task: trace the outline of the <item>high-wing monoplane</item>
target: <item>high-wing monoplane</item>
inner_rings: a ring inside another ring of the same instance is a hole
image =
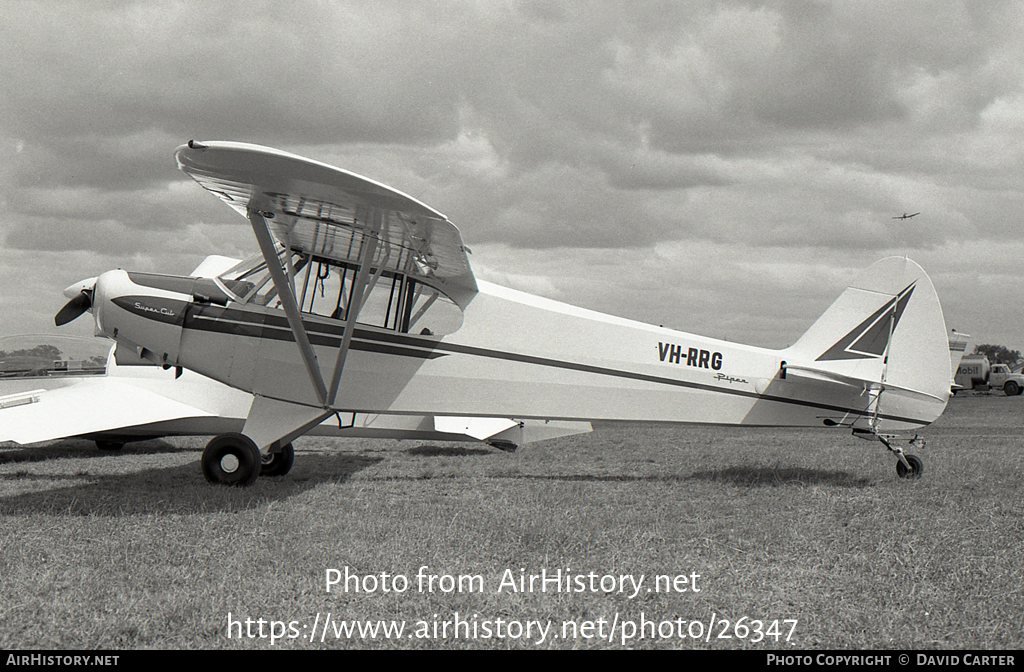
[[[895,216],[891,219],[902,220],[906,220],[914,217],[920,214],[920,212],[909,214],[905,213],[900,216]]]
[[[113,270],[68,288],[71,299],[59,315],[63,322],[91,310],[97,330],[161,366],[186,368],[254,395],[240,431],[220,433],[208,443],[202,457],[203,472],[210,482],[247,485],[294,439],[338,413],[384,413],[398,415],[567,421],[618,420],[846,428],[859,437],[876,439],[896,454],[899,476],[919,476],[923,463],[900,446],[896,433],[930,424],[942,413],[949,395],[950,359],[942,311],[932,282],[917,264],[905,258],[886,258],[865,269],[795,344],[780,350],[740,345],[606,315],[494,285],[474,278],[459,230],[441,213],[402,192],[348,171],[282,151],[242,143],[193,141],[176,149],[178,167],[250,222],[261,254],[205,279]]]

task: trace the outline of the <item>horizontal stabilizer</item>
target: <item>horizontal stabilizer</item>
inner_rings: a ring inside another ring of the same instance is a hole
[[[844,375],[828,370],[795,365],[786,365],[787,375],[795,374],[799,376],[809,374],[809,377],[823,379],[848,385],[855,388],[860,388],[864,390],[893,392],[926,400],[930,400],[945,403],[946,398],[900,386],[890,383]]]

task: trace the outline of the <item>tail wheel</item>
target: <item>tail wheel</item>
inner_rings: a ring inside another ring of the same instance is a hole
[[[896,467],[897,473],[900,478],[913,479],[919,478],[923,471],[923,462],[919,457],[909,454],[903,455],[910,466],[909,471],[902,461],[898,461]]]
[[[216,436],[207,444],[201,459],[203,474],[208,482],[216,484],[243,486],[251,485],[259,475],[261,467],[261,457],[258,449],[253,441],[240,433],[228,433]]]
[[[262,462],[260,471],[260,475],[273,477],[278,476],[282,476],[288,473],[292,467],[294,462],[294,449],[291,443],[287,443],[279,452],[272,452],[261,460]]]
[[[1007,396],[1014,396],[1020,393],[1021,389],[1019,385],[1016,382],[1010,381],[1005,383],[1003,390]]]

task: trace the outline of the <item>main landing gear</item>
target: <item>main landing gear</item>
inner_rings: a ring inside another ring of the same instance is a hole
[[[204,476],[209,483],[240,486],[250,486],[259,475],[261,466],[261,455],[255,443],[243,434],[237,433],[229,433],[216,436],[207,445],[202,455],[201,462]]]
[[[289,443],[281,448],[280,452],[271,452],[266,456],[261,456],[261,468],[260,475],[269,477],[282,476],[288,473],[293,465],[295,455],[293,445]]]
[[[214,437],[207,445],[202,455],[201,462],[204,476],[208,482],[215,484],[242,486],[252,485],[259,476],[283,476],[289,472],[294,462],[294,448],[290,442],[277,451],[272,451],[265,457],[261,455],[255,443],[245,435],[238,433],[226,433]]]

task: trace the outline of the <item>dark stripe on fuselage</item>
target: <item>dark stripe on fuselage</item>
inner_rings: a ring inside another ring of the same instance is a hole
[[[710,392],[808,407],[861,416],[868,416],[866,412],[823,403],[718,387],[710,385],[668,378],[635,372],[612,369],[577,363],[485,349],[472,346],[465,346],[456,344],[440,343],[436,347],[441,350],[471,355],[566,369],[675,386]],[[879,413],[879,418],[918,424],[929,424],[921,420]]]
[[[263,339],[294,342],[295,338],[287,319],[276,315],[193,304],[187,312],[183,328],[216,333],[221,333]],[[433,359],[445,355],[429,349],[414,349],[387,344],[390,339],[379,337],[386,336],[364,329],[355,329],[350,347],[355,350],[426,359]],[[339,348],[344,332],[344,325],[326,324],[304,319],[303,324],[312,345]],[[406,339],[406,343],[422,347],[436,343],[432,341],[423,342]]]
[[[510,361],[667,385],[819,409],[845,415],[868,416],[866,411],[810,401],[727,388],[647,374],[452,343],[446,343],[435,339],[357,328],[350,347],[355,350],[426,359],[435,359],[449,353]],[[192,303],[186,312],[183,328],[242,336],[294,342],[295,338],[286,317],[273,314]],[[325,324],[318,321],[303,320],[311,344],[339,348],[345,327],[339,324]],[[915,424],[929,424],[923,420],[879,413],[879,418]],[[145,312],[144,317],[158,319]]]

